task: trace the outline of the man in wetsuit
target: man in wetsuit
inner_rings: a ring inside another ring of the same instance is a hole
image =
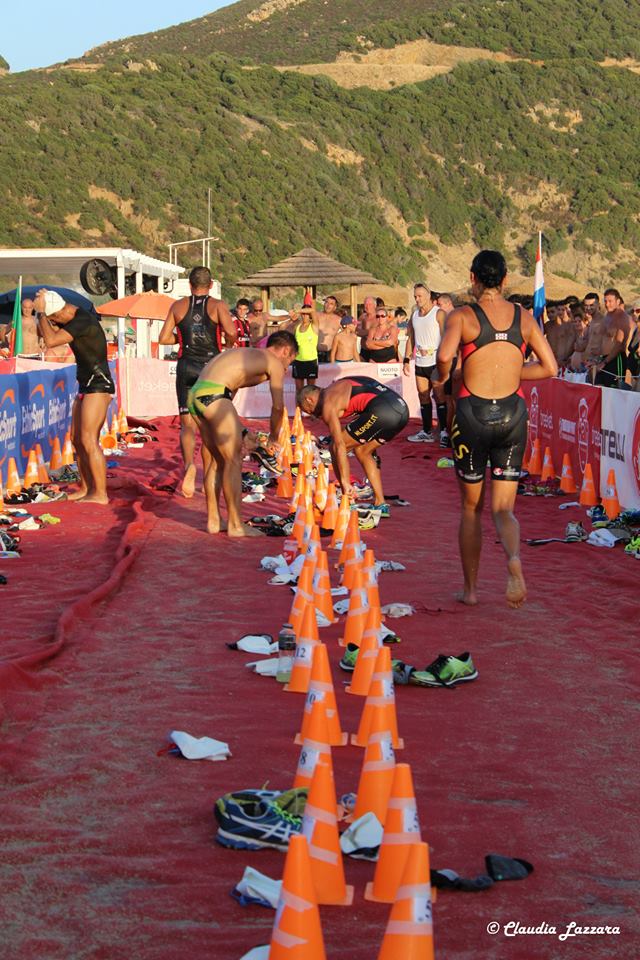
[[[507,273],[505,258],[497,251],[482,250],[471,264],[471,287],[477,303],[457,308],[448,316],[437,359],[439,382],[444,382],[449,374],[452,362],[460,347],[462,366],[462,384],[457,400],[451,438],[462,501],[459,542],[464,577],[464,589],[459,599],[469,605],[477,604],[477,583],[481,544],[481,515],[484,499],[486,465],[490,461],[492,482],[491,493],[493,517],[497,532],[507,557],[508,577],[506,596],[509,607],[519,607],[527,597],[520,558],[519,525],[513,513],[527,433],[527,408],[520,385],[521,380],[536,380],[555,376],[558,368],[552,350],[530,312],[505,300],[502,295]],[[524,364],[524,354],[530,345],[538,360]]]
[[[397,393],[374,379],[364,376],[353,376],[337,380],[324,389],[309,385],[302,388],[298,393],[298,404],[304,412],[321,418],[329,427],[333,441],[331,450],[334,471],[344,493],[352,496],[354,492],[350,482],[348,452],[352,449],[363,469],[374,493],[374,502],[377,507],[385,506],[381,475],[375,452],[379,446],[395,437],[404,427],[408,421],[409,411],[406,403]],[[340,421],[349,417],[353,418],[344,427]]]
[[[176,372],[176,386],[181,427],[180,442],[185,471],[182,486],[182,495],[188,498],[192,497],[195,489],[196,469],[194,461],[196,434],[196,425],[187,408],[187,395],[205,365],[220,352],[218,332],[221,328],[224,334],[226,347],[233,346],[237,338],[236,328],[226,303],[209,295],[212,279],[209,269],[200,265],[192,270],[189,277],[191,296],[182,298],[174,303],[170,308],[159,337],[159,344],[166,345],[178,343],[179,351]],[[207,453],[203,447],[203,468],[206,473],[208,467]]]
[[[115,393],[115,386],[108,366],[106,337],[97,317],[78,307],[66,303],[57,292],[40,289],[34,301],[34,308],[39,315],[38,329],[48,349],[68,344],[73,352],[77,366],[78,392],[72,410],[72,440],[75,447],[81,489],[69,496],[70,500],[103,504],[108,503],[105,460],[99,441],[100,431],[105,420],[110,401]]]
[[[260,532],[241,521],[241,500],[242,480],[241,471],[243,430],[231,398],[238,389],[270,381],[272,405],[268,450],[273,454],[276,448],[284,410],[284,376],[297,351],[296,339],[289,331],[278,331],[270,335],[265,349],[251,348],[225,351],[208,363],[203,369],[199,378],[188,393],[187,404],[189,412],[198,425],[204,446],[210,455],[210,462],[205,477],[204,486],[207,504],[207,529],[209,533],[218,533],[226,529],[231,537],[260,536]],[[224,495],[228,514],[228,525],[225,529],[219,518],[219,502],[221,491]]]
[[[603,326],[602,347],[603,361],[598,365],[594,380],[594,385],[612,388],[624,387],[627,368],[627,358],[628,346],[633,330],[633,322],[625,310],[621,295],[616,289],[610,288],[604,292],[604,303],[607,311]]]

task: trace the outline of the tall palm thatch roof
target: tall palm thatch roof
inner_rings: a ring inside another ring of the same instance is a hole
[[[370,274],[341,263],[312,248],[305,248],[292,256],[251,276],[238,281],[239,286],[258,286],[263,288],[308,286],[344,284],[355,285],[380,282]]]

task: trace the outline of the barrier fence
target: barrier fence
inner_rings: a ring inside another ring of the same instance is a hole
[[[612,466],[615,470],[619,501],[625,508],[640,509],[640,394],[554,379],[546,381],[522,383],[530,413],[528,456],[534,439],[539,439],[543,450],[550,447],[556,472],[560,472],[565,452],[569,454],[576,483],[580,485],[586,464],[591,463],[597,491]],[[30,448],[39,441],[48,460],[55,435],[62,441],[71,421],[71,409],[77,390],[74,365],[49,364],[21,359],[0,364],[0,470],[3,474],[8,457],[15,457],[19,473],[23,473]],[[144,418],[176,415],[175,362],[141,358],[125,358],[117,361],[119,399],[112,404],[108,417],[121,404],[129,415]],[[354,364],[320,364],[318,382],[321,387],[347,374],[371,376],[400,393],[408,404],[412,418],[420,415],[414,376],[402,376],[402,364]],[[269,383],[238,391],[234,402],[240,415],[251,418],[267,418],[271,407]],[[290,414],[295,411],[295,384],[289,377],[285,382],[285,403]],[[110,364],[114,378],[116,364]]]

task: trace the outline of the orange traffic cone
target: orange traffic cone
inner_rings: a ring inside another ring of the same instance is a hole
[[[370,607],[380,607],[380,598],[378,584],[378,576],[376,572],[374,551],[371,549],[366,549],[363,560],[363,584],[367,592],[367,598]]]
[[[36,453],[33,447],[29,453],[29,455],[23,483],[25,489],[28,489],[39,482],[38,466]]]
[[[528,468],[530,475],[537,475],[541,473],[542,468],[541,445],[538,437],[534,442]]]
[[[355,574],[356,579],[350,593],[349,607],[345,624],[344,637],[339,640],[339,646],[345,646],[349,643],[360,645],[366,625],[368,609],[366,591],[362,584],[362,573],[359,568]]]
[[[310,476],[313,472],[313,454],[309,449],[305,449],[303,456],[302,466],[302,470],[305,476]]]
[[[587,463],[584,470],[582,485],[579,498],[579,504],[586,507],[597,506],[598,502],[591,465]]]
[[[37,443],[35,448],[38,467],[38,481],[42,484],[47,484],[50,480],[41,445]]]
[[[70,431],[67,431],[62,450],[62,465],[70,465],[74,463],[75,459],[75,454],[71,439]]]
[[[353,542],[347,546],[341,578],[341,584],[351,590],[356,582],[358,570],[361,573],[363,585],[365,581],[361,548],[361,544]]]
[[[375,670],[376,661],[381,644],[379,636],[379,610],[376,616],[376,609],[370,607],[367,613],[366,626],[362,638],[350,684],[346,688],[347,693],[360,696],[368,696],[372,677]]]
[[[314,606],[313,602],[314,598],[313,593],[313,576],[315,569],[315,558],[312,556],[307,556],[303,564],[298,581],[293,600],[288,621],[292,626],[297,637],[303,625],[303,618],[307,605]],[[315,620],[315,608],[314,610],[314,622]],[[315,637],[317,640],[317,631]]]
[[[411,846],[396,898],[392,908],[380,951],[376,960],[434,960],[434,951],[429,852],[428,844],[422,842]]]
[[[384,825],[394,776],[395,760],[391,731],[384,728],[384,718],[382,712],[378,711],[373,716],[367,747],[365,753],[358,785],[356,804],[350,819],[355,820],[369,812],[374,813],[380,823]]]
[[[282,474],[278,477],[276,492],[277,496],[284,499],[291,499],[294,494],[293,481],[288,458],[285,456],[282,463],[283,470]]]
[[[387,647],[381,646],[378,652],[375,669],[361,718],[357,734],[352,735],[351,740],[352,744],[363,747],[367,746],[374,711],[381,711],[384,715],[380,722],[383,728],[391,731],[394,750],[403,749],[405,743],[398,737],[398,731],[390,652]]]
[[[49,467],[49,470],[59,470],[63,465],[60,441],[57,435],[56,435],[53,442]]]
[[[324,701],[329,738],[328,742],[332,746],[342,746],[346,745],[348,738],[341,728],[326,644],[317,642],[312,649],[312,664],[307,695],[303,712],[301,731],[295,736],[295,742],[301,744],[309,734],[312,709],[316,700],[320,699]]]
[[[300,432],[304,433],[301,412],[299,407],[296,407],[293,420],[292,429],[292,433],[297,436]]]
[[[284,688],[288,692],[308,693],[311,676],[313,657],[313,650],[319,643],[315,613],[315,609],[312,602],[306,603],[303,624],[298,634],[290,679]]]
[[[314,497],[315,504],[320,511],[324,511],[327,502],[328,490],[328,479],[327,470],[324,464],[321,461],[318,466],[316,480],[316,487]]]
[[[317,611],[320,611],[327,620],[332,624],[335,620],[335,616],[333,608],[329,570],[327,553],[323,550],[319,548],[316,558],[316,565],[313,580],[314,602]]]
[[[342,546],[339,558],[339,564],[344,564],[347,558],[348,547],[352,544],[356,544],[359,548],[361,544],[358,519],[358,513],[355,509],[350,511],[346,534]]]
[[[299,549],[301,549],[304,541],[304,535],[306,512],[306,508],[302,499],[300,499],[297,506],[293,529],[291,535],[297,542]]]
[[[336,814],[336,795],[332,767],[328,764],[320,762],[316,766],[304,810],[302,826],[302,833],[307,838],[311,871],[317,898],[319,904],[338,905],[350,905],[353,901],[353,886],[346,886],[342,854],[339,843]]]
[[[326,960],[326,956],[306,837],[300,834],[291,836],[286,856],[282,886],[276,910],[268,957],[272,960]]]
[[[5,488],[5,492],[9,495],[19,494],[22,490],[22,485],[20,481],[15,458],[11,457],[8,461],[7,472],[7,478]]]
[[[420,844],[421,836],[410,765],[402,762],[395,766],[389,797],[388,806],[380,819],[384,826],[384,831],[373,882],[366,885],[365,899],[381,902],[394,903],[412,844]]]
[[[292,511],[297,509],[301,501],[302,501],[305,488],[305,478],[303,472],[299,470],[296,478],[296,482],[291,501],[290,508]]]
[[[323,528],[327,530],[334,530],[337,522],[338,514],[338,506],[335,483],[332,482],[328,484],[327,496],[323,514],[322,523]]]
[[[620,514],[621,510],[617,492],[615,471],[612,467],[608,473],[607,480],[602,493],[602,504],[609,520],[613,520]]]
[[[118,415],[118,433],[123,435],[127,433],[129,429],[126,415],[123,409],[121,408]]]
[[[568,494],[575,493],[577,490],[573,475],[570,457],[568,453],[565,453],[563,458],[562,471],[560,483],[560,490]]]
[[[317,764],[321,758],[331,763],[331,748],[329,744],[329,735],[326,714],[325,703],[323,699],[318,699],[313,703],[307,736],[303,739],[293,787],[298,788],[309,787]]]
[[[350,502],[348,496],[343,495],[340,504],[335,527],[331,542],[331,547],[336,547],[342,544],[346,535],[350,513]]]
[[[554,479],[556,475],[552,459],[551,450],[548,445],[545,449],[541,475],[541,481],[543,482]]]
[[[306,500],[306,512],[303,539],[304,543],[308,542],[312,535],[313,528],[315,524],[315,517],[312,502],[311,500]]]

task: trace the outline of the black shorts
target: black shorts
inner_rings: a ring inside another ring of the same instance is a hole
[[[78,381],[78,396],[83,396],[93,394],[115,394],[115,386],[108,365],[99,363],[87,379]]]
[[[524,398],[516,393],[496,401],[470,395],[458,399],[451,432],[451,440],[456,469],[461,480],[467,483],[477,483],[484,481],[487,462],[491,463],[491,477],[496,480],[518,481],[527,439],[528,410]]]
[[[296,379],[316,379],[318,375],[318,360],[303,361],[295,360],[292,365],[292,376]]]
[[[189,360],[181,357],[177,362],[176,371],[176,389],[179,412],[181,416],[189,413],[188,404],[188,397],[189,391],[197,381],[205,365],[199,361]]]
[[[366,351],[367,355],[367,362],[385,363],[390,362],[395,362],[397,359],[397,355],[395,347],[385,347],[387,348],[374,349],[370,348]]]
[[[409,409],[404,400],[392,390],[387,390],[373,397],[358,416],[351,420],[345,427],[346,432],[359,443],[363,444],[376,440],[380,443],[384,443],[394,438],[407,424],[409,417]]]
[[[415,376],[420,377],[426,379],[430,381],[433,377],[434,372],[436,369],[436,365],[424,366],[419,366],[416,362],[415,371]]]
[[[617,388],[624,382],[624,378],[627,365],[625,356],[620,354],[595,373],[594,384],[602,387]]]
[[[330,362],[330,351],[318,350],[318,362],[322,364]]]

